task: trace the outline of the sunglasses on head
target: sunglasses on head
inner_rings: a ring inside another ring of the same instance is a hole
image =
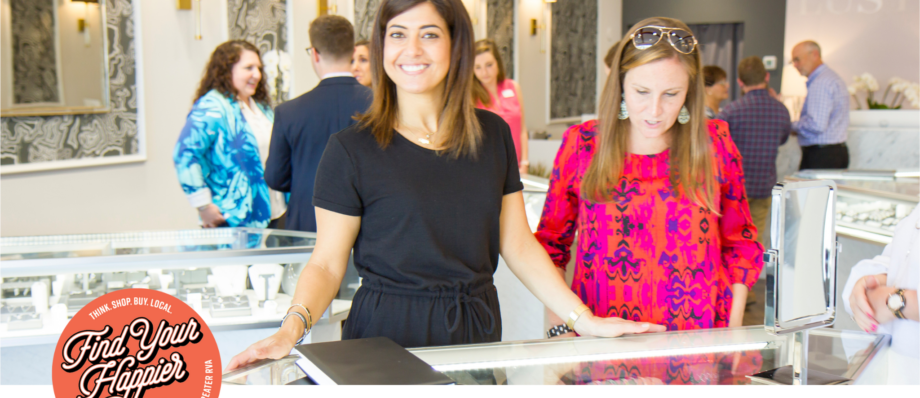
[[[674,49],[683,54],[690,54],[696,46],[697,42],[692,33],[680,28],[673,28],[650,25],[637,29],[631,36],[634,46],[639,50],[645,50],[657,44],[666,35],[670,44]]]

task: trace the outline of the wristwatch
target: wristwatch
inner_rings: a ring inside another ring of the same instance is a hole
[[[561,324],[553,327],[549,329],[546,333],[547,337],[550,338],[565,334],[574,331],[565,324]]]
[[[898,319],[905,319],[902,311],[906,305],[906,300],[903,289],[899,289],[891,294],[889,296],[887,300],[887,306]]]

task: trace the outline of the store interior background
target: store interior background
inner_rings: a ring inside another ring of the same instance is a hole
[[[313,89],[318,82],[304,49],[310,46],[307,28],[318,12],[317,0],[206,0],[192,2],[201,7],[201,40],[195,40],[196,18],[193,11],[176,10],[176,1],[106,0],[124,13],[124,29],[133,29],[133,42],[122,55],[138,81],[128,89],[136,98],[136,113],[126,112],[127,120],[136,122],[137,152],[131,156],[44,162],[0,167],[0,237],[199,229],[197,212],[190,207],[177,182],[172,156],[176,140],[183,126],[204,67],[214,47],[231,38],[231,17],[247,6],[284,15],[281,42],[292,58],[292,83],[288,99]],[[825,62],[849,83],[853,77],[869,71],[884,85],[894,76],[920,82],[920,1],[904,0],[558,0],[559,7],[540,0],[462,0],[476,20],[476,39],[486,37],[489,16],[509,16],[514,25],[492,27],[505,34],[512,31],[513,77],[522,87],[528,130],[549,134],[549,139],[530,140],[530,163],[550,167],[566,127],[583,119],[578,113],[560,118],[551,117],[559,108],[550,103],[552,79],[582,79],[576,82],[586,95],[568,105],[570,109],[594,107],[605,79],[602,57],[633,23],[653,15],[676,17],[689,24],[744,24],[744,47],[738,57],[776,55],[777,69],[771,71],[771,86],[785,96],[804,97],[806,81],[788,62],[792,46],[809,38],[822,45]],[[920,110],[905,111],[908,119],[885,128],[852,126],[851,154],[872,168],[920,167]],[[597,17],[593,29],[580,26],[558,35],[577,44],[571,52],[588,56],[581,60],[554,59],[549,31],[569,27],[553,24],[552,6],[571,11],[566,17],[585,18],[574,5],[586,4]],[[354,22],[358,13],[380,0],[329,0],[339,14]],[[797,144],[793,138],[778,160],[779,175],[790,175],[797,165]],[[870,258],[882,250],[877,246],[851,240],[843,247],[850,258]],[[507,339],[539,338],[543,321],[537,321],[537,336],[516,332],[524,328],[511,321],[506,323]],[[519,299],[523,308],[542,308],[521,285],[503,294],[526,293]],[[49,357],[53,346],[22,351],[23,356]],[[517,280],[503,267],[498,278]],[[573,70],[564,68],[592,62],[595,66]],[[0,75],[0,85],[9,85],[9,72]],[[4,366],[9,364],[11,350],[4,348]],[[531,34],[531,20],[544,27]],[[561,65],[554,75],[549,65]],[[27,371],[47,372],[46,366]],[[594,37],[577,36],[589,30]],[[123,75],[111,75],[112,84]],[[2,0],[1,7],[8,7],[9,0]],[[38,116],[27,121],[48,120]],[[846,280],[848,270],[837,279]]]
[[[14,174],[4,172],[0,180],[0,234],[9,236],[91,233],[198,228],[197,216],[180,191],[172,162],[172,150],[191,104],[191,99],[211,51],[228,37],[228,4],[241,1],[201,0],[202,40],[195,40],[195,13],[176,9],[174,1],[134,1],[136,52],[139,142],[141,158],[130,163],[88,167],[72,167]],[[603,82],[602,54],[619,39],[626,26],[642,18],[656,14],[677,17],[688,23],[744,22],[746,31],[745,55],[775,55],[782,70],[773,71],[772,85],[786,95],[805,95],[805,80],[787,62],[792,45],[802,40],[813,39],[822,44],[825,62],[847,80],[866,71],[872,73],[881,83],[896,75],[917,82],[920,62],[920,35],[917,20],[919,4],[911,0],[769,0],[748,3],[729,0],[664,0],[644,1],[598,0],[597,61],[597,94]],[[528,130],[546,131],[551,139],[531,142],[531,162],[550,165],[562,133],[572,121],[548,124],[547,111],[548,73],[547,54],[541,52],[543,34],[530,35],[530,19],[552,24],[542,0],[506,0],[513,3],[516,25],[514,75],[523,88]],[[317,13],[316,0],[258,0],[276,3],[285,9],[289,31],[287,47],[293,59],[292,97],[312,89],[318,81],[303,49],[309,46],[307,26]],[[354,1],[336,0],[341,14],[354,20]],[[463,0],[472,11],[476,0]],[[483,28],[477,28],[477,35],[484,35]]]

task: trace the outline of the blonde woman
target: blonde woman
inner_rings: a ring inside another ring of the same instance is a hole
[[[599,118],[571,128],[564,134],[561,148],[556,157],[548,194],[537,236],[562,274],[570,258],[569,249],[577,235],[578,239],[572,290],[599,316],[660,324],[672,330],[741,326],[747,292],[760,276],[763,248],[758,241],[744,190],[741,158],[724,122],[708,120],[704,115],[704,89],[699,50],[688,26],[672,18],[652,18],[639,22],[618,45],[600,103]]]

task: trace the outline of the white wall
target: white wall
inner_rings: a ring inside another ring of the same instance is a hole
[[[140,13],[138,44],[142,51],[138,61],[143,74],[144,133],[148,160],[141,163],[7,175],[0,177],[0,235],[7,236],[112,232],[198,228],[196,213],[188,204],[178,183],[172,161],[173,148],[191,105],[193,96],[210,53],[227,38],[226,1],[202,1],[202,41],[194,40],[195,25],[194,12],[177,10],[174,1],[134,1]]]
[[[784,52],[789,57],[794,45],[804,40],[815,40],[821,47],[824,62],[849,84],[853,83],[853,77],[869,71],[879,82],[880,90],[884,90],[890,78],[896,76],[915,82],[920,81],[920,2],[913,0],[788,0]],[[804,96],[806,92],[805,79],[790,65],[785,65],[781,93],[786,96]]]
[[[547,124],[547,104],[549,92],[547,83],[549,78],[548,56],[550,45],[545,32],[530,36],[531,19],[547,22],[547,31],[551,30],[548,12],[544,14],[544,4],[542,0],[518,0],[517,9],[517,30],[516,69],[515,74],[521,87],[527,127],[529,131],[545,131],[551,134],[549,142],[531,141],[529,159],[531,165],[542,164],[550,169],[567,124]],[[603,64],[603,58],[609,48],[622,37],[622,0],[598,0],[597,88],[598,97],[606,80]],[[547,40],[545,46],[547,53],[541,53],[541,40]]]
[[[288,29],[292,31],[289,45],[293,66],[293,79],[292,91],[289,98],[294,98],[312,89],[318,84],[319,80],[314,71],[309,57],[305,49],[311,46],[309,38],[309,23],[317,17],[318,5],[316,0],[288,0],[289,21],[293,21],[293,27]],[[349,20],[354,20],[353,10],[350,17],[346,16]]]

